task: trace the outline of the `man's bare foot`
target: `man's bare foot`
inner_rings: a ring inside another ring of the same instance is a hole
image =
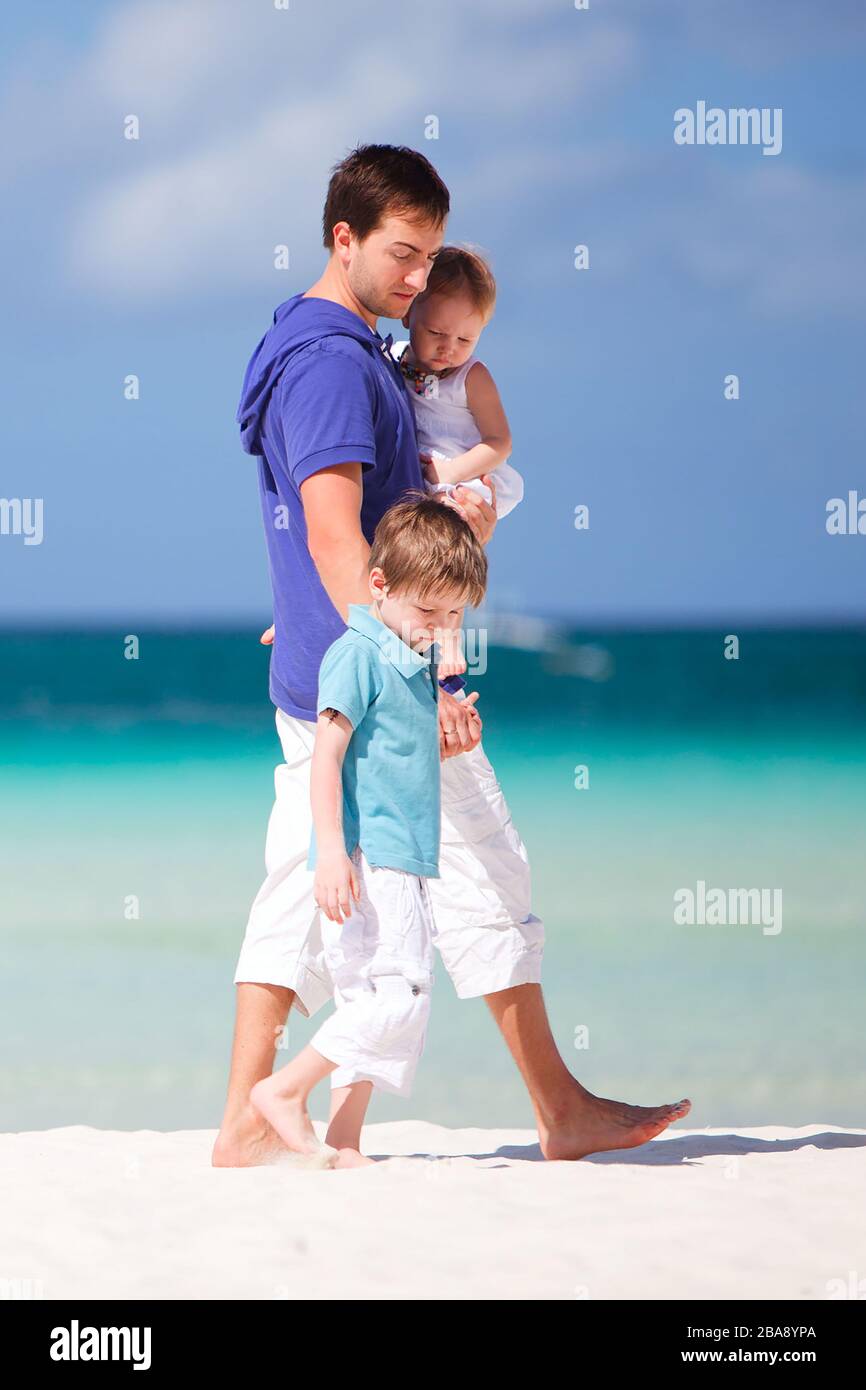
[[[349,1147],[341,1147],[338,1151],[338,1157],[333,1167],[338,1168],[352,1168],[373,1165],[376,1161],[364,1155],[357,1149]]]
[[[224,1123],[216,1139],[212,1153],[212,1167],[241,1167],[263,1165],[276,1162],[286,1154],[286,1147],[271,1125],[249,1104],[240,1118],[234,1123]]]
[[[672,1123],[685,1117],[691,1109],[691,1102],[687,1099],[675,1104],[655,1107],[642,1107],[597,1097],[575,1082],[574,1101],[564,1111],[546,1123],[539,1119],[539,1140],[544,1157],[549,1160],[577,1160],[593,1153],[639,1146],[655,1137]]]
[[[307,1109],[305,1096],[296,1090],[278,1073],[255,1083],[250,1094],[250,1104],[270,1123],[290,1152],[305,1155],[318,1155],[327,1149],[317,1137]],[[336,1150],[331,1150],[332,1154],[336,1158]]]

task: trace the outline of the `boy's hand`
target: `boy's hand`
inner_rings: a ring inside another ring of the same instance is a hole
[[[314,889],[316,903],[330,920],[340,924],[352,913],[351,897],[358,901],[360,897],[360,886],[354,865],[343,849],[317,854]]]
[[[437,663],[437,671],[440,678],[462,674],[468,667],[462,650],[461,633],[460,629],[449,629],[437,630],[436,642],[439,649],[439,659]]]
[[[263,632],[260,638],[260,643],[264,645],[272,645],[274,640],[275,629],[272,624],[265,632]]]

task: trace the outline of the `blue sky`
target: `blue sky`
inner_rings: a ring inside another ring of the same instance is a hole
[[[490,606],[599,623],[849,620],[866,617],[866,536],[828,537],[824,524],[827,499],[866,489],[862,371],[866,295],[862,86],[866,15],[859,0],[700,4],[687,0],[591,2],[587,12],[561,0],[444,0],[432,9],[293,0],[287,13],[253,0],[21,7],[4,17],[0,86],[6,302],[2,383],[5,429],[0,497],[44,498],[44,542],[0,534],[0,622],[260,622],[269,615],[269,592],[253,465],[238,445],[234,417],[245,362],[278,304],[321,272],[320,213],[330,166],[356,143],[373,139],[417,146],[435,163],[453,194],[449,238],[479,244],[490,256],[500,285],[498,310],[480,345],[507,407],[527,497],[493,539]],[[756,147],[677,147],[673,111],[701,100],[711,106],[783,108],[783,151],[773,158]],[[290,270],[273,270],[273,246],[289,245]],[[126,374],[140,376],[141,400],[123,400]],[[740,375],[740,400],[723,399],[725,374]],[[590,270],[573,269],[575,244],[589,245]],[[123,140],[122,120],[137,114],[142,138]],[[575,505],[589,505],[590,530],[574,531]],[[425,140],[425,117],[438,116],[439,139]]]

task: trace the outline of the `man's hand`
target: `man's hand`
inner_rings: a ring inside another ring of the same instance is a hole
[[[482,719],[473,705],[479,697],[476,691],[459,700],[440,688],[438,709],[439,719],[439,747],[441,760],[470,751],[481,741]]]
[[[489,504],[476,492],[470,488],[459,486],[450,494],[442,493],[434,495],[445,504],[453,506],[464,517],[481,545],[487,545],[493,534],[497,522],[495,482],[492,475],[484,474],[480,480],[490,489],[493,503]]]

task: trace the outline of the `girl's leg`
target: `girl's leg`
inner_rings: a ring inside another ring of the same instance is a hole
[[[373,1160],[363,1156],[360,1151],[361,1132],[374,1084],[369,1081],[359,1081],[352,1084],[332,1089],[329,1127],[326,1136],[326,1143],[339,1151],[338,1167],[369,1165]]]
[[[335,1069],[335,1065],[308,1044],[295,1059],[269,1077],[257,1082],[250,1094],[251,1104],[274,1128],[291,1151],[302,1154],[322,1154],[323,1147],[316,1135],[307,1110],[307,1100],[313,1087]]]

